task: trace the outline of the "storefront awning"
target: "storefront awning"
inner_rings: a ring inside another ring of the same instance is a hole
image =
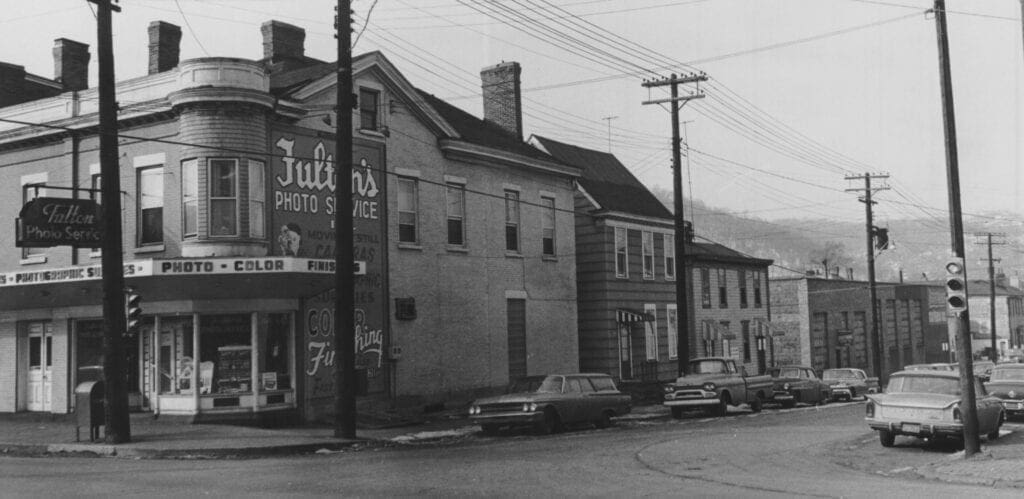
[[[125,286],[134,286],[146,301],[279,298],[303,298],[316,295],[334,287],[334,260],[288,257],[263,257],[259,258],[213,258],[132,260],[124,263]],[[101,264],[50,269],[35,269],[0,273],[0,302],[5,310],[11,310],[98,305],[102,303],[102,275]],[[361,264],[353,272],[353,278],[359,278],[366,266]]]
[[[616,318],[618,323],[628,324],[630,323],[654,321],[654,318],[644,313],[639,313],[623,309],[616,310]]]

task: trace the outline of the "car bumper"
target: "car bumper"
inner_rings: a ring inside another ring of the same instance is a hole
[[[882,430],[890,432],[896,435],[905,435],[919,437],[931,437],[935,436],[952,437],[957,437],[962,436],[963,428],[962,424],[958,423],[928,423],[867,420],[869,427],[874,430]]]
[[[1009,399],[1000,401],[1003,406],[1005,411],[1008,415],[1017,415],[1024,414],[1024,400],[1018,400]]]
[[[716,397],[717,398],[691,399],[681,399],[665,400],[662,405],[669,407],[706,407],[720,405],[720,399]]]
[[[474,423],[484,425],[484,424],[501,426],[506,425],[530,425],[539,423],[544,420],[544,416],[543,412],[500,412],[479,414],[470,416],[470,420]]]
[[[848,387],[841,388],[832,388],[830,391],[831,397],[836,398],[853,398],[853,389]]]
[[[793,402],[797,399],[795,397],[792,393],[786,392],[774,392],[772,396],[772,400],[776,402]]]

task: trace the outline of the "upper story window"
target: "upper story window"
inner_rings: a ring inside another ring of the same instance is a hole
[[[710,272],[710,268],[700,268],[701,284],[701,290],[702,308],[711,308],[712,304],[711,293]]]
[[[447,226],[447,241],[449,245],[461,246],[465,245],[465,229],[464,225],[465,213],[465,187],[459,184],[449,183],[446,186]]]
[[[615,259],[615,269],[616,277],[628,278],[628,252],[627,229],[620,227],[614,227]]]
[[[262,239],[266,237],[265,209],[266,185],[266,176],[265,165],[263,161],[249,160],[248,165],[249,200],[248,211],[249,233],[250,237]]]
[[[380,92],[372,89],[360,88],[359,93],[360,128],[366,130],[377,130],[379,127],[378,113]]]
[[[47,194],[45,187],[36,187],[45,185],[48,180],[48,174],[45,172],[35,174],[25,175],[21,177],[22,198],[22,205],[38,197],[45,197]],[[46,248],[32,247],[22,248],[22,257],[25,263],[41,263],[46,261]]]
[[[670,280],[675,279],[676,275],[675,254],[675,239],[673,234],[662,234],[663,238],[663,252],[664,256],[665,278]]]
[[[164,169],[162,165],[137,169],[137,187],[138,219],[137,228],[139,245],[159,244],[163,242]]]
[[[756,308],[762,307],[761,280],[761,272],[751,272],[751,279],[753,284],[754,306]]]
[[[198,193],[199,189],[198,176],[198,160],[192,159],[182,162],[182,173],[181,177],[182,187],[182,215],[183,219],[182,228],[182,237],[198,236]]]
[[[511,190],[505,190],[505,228],[506,250],[514,252],[518,252],[520,247],[519,242],[520,211],[519,204],[519,193]]]
[[[209,203],[210,221],[209,232],[210,236],[235,236],[239,234],[238,225],[238,161],[234,159],[211,159],[209,161]]]
[[[545,256],[555,256],[555,199],[548,197],[541,197],[542,213],[542,254]]]
[[[654,268],[654,240],[653,233],[648,231],[642,231],[642,270],[644,279],[653,279],[655,271]]]
[[[717,279],[719,299],[719,308],[728,308],[727,289],[727,269],[717,269]]]
[[[400,177],[398,181],[398,218],[399,242],[412,243],[418,242],[418,187],[417,180],[412,178]]]
[[[747,279],[746,272],[742,270],[737,270],[737,277],[739,286],[740,308],[748,308],[747,289]]]

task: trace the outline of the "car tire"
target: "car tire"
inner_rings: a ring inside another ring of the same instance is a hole
[[[671,410],[671,414],[674,419],[682,419],[683,415],[683,408],[681,407],[671,407],[670,410]]]
[[[1002,425],[1005,420],[1005,416],[1004,413],[1000,413],[996,428],[991,432],[986,435],[987,440],[991,442],[995,440],[999,437],[1000,429]]]
[[[757,413],[761,412],[763,404],[761,399],[759,396],[755,396],[754,399],[749,402],[749,407],[753,413]]]
[[[596,428],[601,429],[607,428],[612,426],[612,422],[611,418],[613,415],[611,411],[603,411],[597,420],[594,424]]]
[[[500,426],[495,424],[482,424],[481,427],[482,432],[486,435],[493,436],[499,433]]]
[[[879,430],[879,437],[881,445],[886,448],[894,446],[895,438],[895,434],[889,431],[885,430]]]
[[[724,398],[719,401],[719,403],[712,407],[712,415],[716,417],[722,417],[726,415],[728,410],[728,402]]]
[[[537,429],[542,434],[548,435],[556,433],[561,430],[561,421],[556,411],[551,408],[547,408],[544,412],[543,420],[539,423]]]

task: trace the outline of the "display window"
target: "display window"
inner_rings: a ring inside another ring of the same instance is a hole
[[[201,362],[199,367],[201,394],[234,394],[251,392],[253,387],[252,352],[252,326],[250,314],[228,314],[224,315],[204,315],[200,317],[201,344],[200,353]]]
[[[158,390],[160,394],[193,394],[193,378],[192,374],[194,355],[193,335],[194,331],[192,316],[174,317],[161,317],[158,326],[156,321],[151,318],[145,318],[141,324],[140,331],[144,338],[152,336],[148,333],[154,330],[154,326],[159,328],[155,348],[148,353],[156,359]]]
[[[101,380],[103,375],[103,347],[104,321],[100,319],[93,320],[80,320],[75,322],[75,351],[76,383]],[[138,392],[140,384],[138,358],[139,360],[138,337],[133,335],[122,337],[124,342],[123,346],[124,362],[122,366],[125,375],[126,389],[130,392]],[[152,323],[152,317],[145,319]]]
[[[288,341],[291,324],[291,313],[271,313],[259,315],[259,336],[263,351],[261,356],[259,369],[260,375],[260,389],[266,391],[291,389],[289,361]]]

